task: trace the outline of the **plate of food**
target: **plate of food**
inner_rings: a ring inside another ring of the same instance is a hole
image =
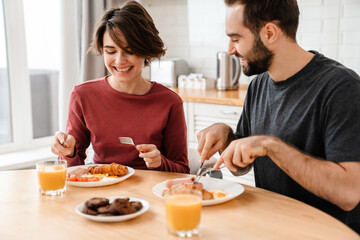
[[[240,184],[233,182],[225,180],[215,178],[207,177],[202,177],[198,183],[194,183],[194,177],[189,178],[183,178],[171,179],[161,182],[157,184],[152,188],[152,192],[157,196],[163,199],[167,191],[172,190],[177,188],[181,190],[181,188],[189,188],[198,190],[202,191],[203,195],[202,205],[206,206],[218,204],[228,201],[238,196],[244,192],[244,187]]]
[[[66,180],[67,185],[82,187],[94,187],[105,186],[117,183],[122,181],[128,178],[135,173],[134,169],[130,167],[115,163],[110,164],[104,164],[84,165],[76,166],[67,168],[67,182]]]
[[[89,199],[77,206],[75,210],[77,214],[81,216],[94,221],[103,222],[116,222],[125,221],[136,217],[144,213],[148,210],[150,206],[148,202],[142,199],[131,197],[116,196],[118,197],[105,197],[107,198],[100,197],[96,197]]]

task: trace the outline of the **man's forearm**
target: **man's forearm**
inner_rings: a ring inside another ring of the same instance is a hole
[[[351,170],[347,171],[342,165],[326,160],[313,157],[302,152],[290,145],[285,143],[277,138],[271,137],[267,137],[264,143],[266,147],[268,156],[285,172],[294,180],[306,189],[318,196],[331,202],[344,210],[350,210],[358,204],[359,200],[358,194],[360,186],[357,179],[360,177],[360,171],[357,175],[355,170]],[[354,161],[353,165],[358,166],[360,163]]]

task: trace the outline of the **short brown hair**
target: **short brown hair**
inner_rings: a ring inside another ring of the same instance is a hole
[[[296,41],[296,34],[298,26],[299,18],[299,10],[298,5],[296,0],[225,0],[225,4],[228,6],[231,6],[235,4],[245,5],[244,14],[244,18],[243,22],[245,27],[249,28],[252,33],[258,34],[261,28],[268,22],[274,21],[282,30],[287,36]]]
[[[151,17],[142,5],[134,1],[127,1],[119,8],[113,8],[106,11],[101,19],[98,23],[95,29],[92,42],[89,51],[97,55],[103,55],[103,37],[106,31],[108,31],[109,35],[118,46],[126,52],[145,58],[145,66],[149,65],[151,61],[164,55],[166,50],[163,42],[159,36],[159,31],[157,30]],[[118,39],[121,33],[127,41],[127,45]]]

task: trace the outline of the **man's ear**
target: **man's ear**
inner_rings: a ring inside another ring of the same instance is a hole
[[[271,22],[268,22],[260,31],[260,35],[261,39],[265,45],[270,45],[277,41],[277,40],[279,36],[279,31],[280,31],[279,27],[275,24]]]

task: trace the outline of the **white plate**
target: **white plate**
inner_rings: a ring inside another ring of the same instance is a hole
[[[225,198],[219,198],[211,200],[202,200],[202,205],[205,206],[219,204],[230,200],[238,196],[244,192],[244,187],[240,184],[233,182],[225,180],[208,177],[203,177],[198,181],[202,183],[205,190],[210,191],[217,189],[221,190],[227,194]],[[162,194],[165,189],[168,189],[165,185],[167,181],[164,181],[157,184],[152,188],[152,192],[157,196],[161,198],[163,198]]]
[[[135,173],[135,170],[132,168],[127,166],[128,170],[129,170],[127,174],[119,177],[117,178],[109,178],[105,180],[94,182],[80,182],[66,181],[67,185],[69,185],[81,187],[94,187],[111,185],[122,181],[128,178]],[[75,169],[80,168],[87,168],[90,166],[95,166],[93,165],[79,165],[81,166],[76,166],[67,168],[67,172],[69,172]],[[101,164],[94,164],[97,165],[103,165]]]
[[[125,221],[136,217],[144,213],[148,210],[150,206],[148,202],[142,199],[135,198],[133,197],[129,197],[130,201],[139,201],[142,203],[143,207],[138,211],[134,213],[125,215],[115,216],[100,216],[90,215],[82,213],[82,211],[85,206],[85,202],[84,202],[77,206],[75,210],[77,214],[86,218],[94,221],[105,222],[116,222]],[[110,203],[116,199],[117,198],[127,198],[122,196],[118,196],[116,197],[106,197],[109,199]]]

